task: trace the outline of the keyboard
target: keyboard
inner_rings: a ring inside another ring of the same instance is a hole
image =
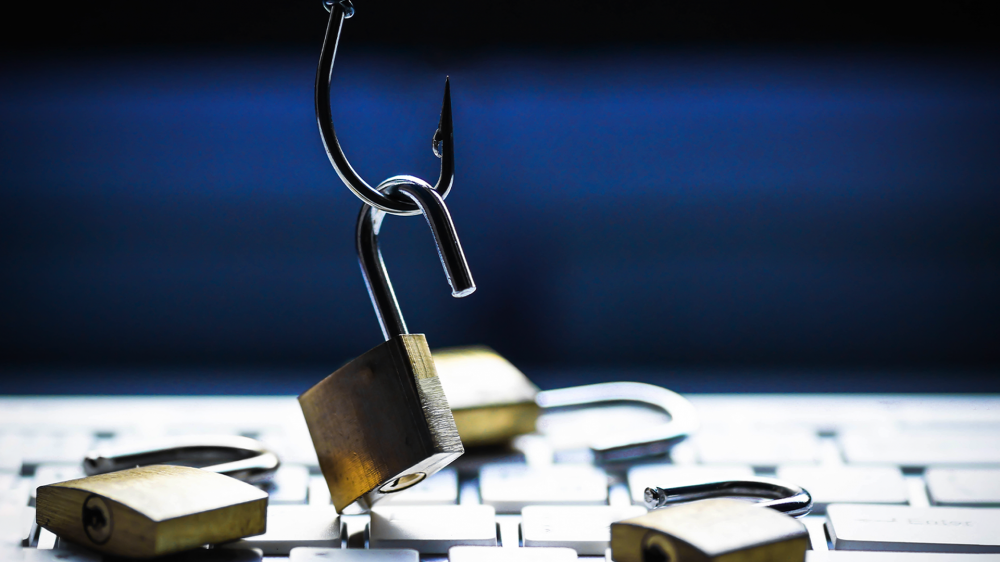
[[[267,534],[161,559],[214,562],[275,560],[438,561],[610,560],[609,527],[612,522],[644,513],[643,492],[646,486],[668,486],[750,476],[778,477],[808,489],[814,498],[814,511],[803,519],[812,541],[807,560],[840,562],[1000,560],[1000,397],[885,395],[687,395],[701,415],[701,429],[666,455],[631,464],[596,466],[586,443],[588,431],[648,423],[659,414],[644,409],[618,406],[542,415],[537,433],[518,437],[509,448],[470,451],[446,470],[378,505],[369,515],[352,506],[339,516],[333,508],[295,397],[0,397],[0,559],[100,561],[102,556],[58,537],[34,524],[34,491],[37,486],[82,476],[81,459],[92,448],[126,446],[168,436],[222,434],[243,435],[262,441],[279,455],[283,464],[265,489],[269,495]]]

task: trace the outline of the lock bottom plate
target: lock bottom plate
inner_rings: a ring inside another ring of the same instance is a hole
[[[402,490],[437,472],[459,457],[464,451],[448,402],[442,389],[424,334],[406,334],[393,337],[347,364],[301,395],[299,399],[323,474],[338,512],[357,500],[367,508],[389,493]]]

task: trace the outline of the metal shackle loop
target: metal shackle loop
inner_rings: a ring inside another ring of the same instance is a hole
[[[397,176],[387,180],[379,186],[379,190],[394,199],[403,198],[410,200],[424,216],[431,230],[445,274],[452,289],[452,296],[458,299],[472,294],[476,288],[449,212],[441,195],[433,188],[421,179],[409,176]],[[361,269],[385,339],[408,333],[407,328],[380,252],[378,238],[385,212],[365,204],[359,214],[356,230],[356,243]]]
[[[318,66],[315,87],[315,111],[320,132],[329,160],[344,184],[364,202],[384,212],[399,215],[415,215],[422,212],[419,206],[406,198],[393,197],[368,184],[351,166],[340,144],[333,124],[330,91],[334,61],[344,19],[351,17],[355,11],[349,0],[331,1],[324,0],[324,6],[331,12]],[[450,81],[446,78],[443,102],[438,128],[432,138],[432,150],[441,161],[439,180],[433,188],[443,199],[447,196],[454,182],[454,144],[450,92]]]
[[[762,498],[766,500],[755,504],[761,507],[767,507],[794,517],[800,517],[808,514],[811,510],[813,502],[808,491],[796,485],[775,479],[754,477],[737,480],[714,482],[668,488],[650,487],[645,489],[644,498],[647,506],[651,509],[678,503],[712,498],[729,497],[739,497]]]
[[[141,447],[95,451],[87,454],[83,462],[84,473],[89,476],[142,466],[158,464],[178,464],[191,466],[218,473],[251,483],[261,482],[271,478],[280,465],[278,457],[260,442],[247,437],[230,435],[201,435],[186,437],[178,437],[145,444]]]
[[[630,382],[609,382],[543,391],[536,396],[536,402],[546,412],[582,409],[619,404],[628,404],[642,406],[661,411],[669,416],[669,421],[621,431],[609,436],[601,436],[591,441],[590,446],[596,463],[613,463],[660,455],[666,453],[676,444],[696,432],[699,426],[699,418],[694,405],[681,395],[661,387],[644,383]]]

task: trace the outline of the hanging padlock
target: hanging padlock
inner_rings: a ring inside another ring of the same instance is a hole
[[[453,417],[437,376],[433,359],[423,334],[409,334],[399,308],[378,247],[378,235],[385,213],[364,204],[357,223],[357,247],[362,271],[386,341],[341,368],[301,395],[299,399],[332,500],[338,512],[357,500],[365,509],[384,496],[413,486],[458,458],[464,451]],[[398,176],[383,183],[380,188],[388,194],[404,194],[420,207],[430,226],[454,297],[464,297],[476,290],[444,200],[426,182],[409,176]]]
[[[682,562],[743,561],[802,562],[809,545],[808,533],[804,525],[795,518],[808,514],[813,503],[808,492],[797,486],[766,478],[749,478],[739,481],[716,482],[671,488],[647,488],[645,495],[647,506],[654,509],[646,514],[611,524],[611,558],[617,562]],[[768,501],[753,503],[736,498],[763,498]]]
[[[36,520],[39,525],[68,540],[104,553],[135,558],[147,558],[196,548],[206,544],[226,542],[265,532],[268,495],[257,487],[217,473],[191,467],[167,465],[152,465],[87,477],[38,487],[36,502]]]
[[[535,431],[539,415],[562,411],[620,405],[626,405],[649,409],[669,417],[668,421],[631,428],[627,431],[615,431],[608,435],[596,435],[588,442],[596,463],[603,463],[632,460],[665,454],[672,446],[697,430],[699,424],[696,410],[688,400],[678,394],[659,386],[633,382],[611,382],[544,391],[540,391],[519,369],[487,346],[435,350],[433,354],[441,382],[452,409],[463,444],[468,447],[500,444],[518,435]]]

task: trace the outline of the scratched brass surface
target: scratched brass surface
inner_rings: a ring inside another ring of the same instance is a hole
[[[540,390],[515,366],[488,347],[477,346],[434,350],[433,355],[442,387],[451,407],[464,446],[490,445],[503,443],[518,435],[535,432],[540,409],[534,399]]]
[[[435,473],[460,456],[464,451],[448,402],[441,387],[430,351],[423,334],[408,334],[393,337],[344,366],[301,395],[299,401],[333,502],[338,512],[358,499],[363,507],[368,507],[386,495],[381,490],[401,490]]]
[[[611,542],[612,556],[615,562],[643,562],[645,549],[658,549],[672,562],[803,562],[808,544],[808,535],[804,525],[794,518],[770,509],[757,507],[746,501],[725,498],[704,500],[654,510],[644,515],[614,523],[611,527]]]
[[[258,488],[229,477],[190,467],[155,465],[82,478],[39,487],[36,502],[36,520],[39,525],[64,538],[101,552],[137,558],[147,558],[263,533],[266,529],[267,494]],[[85,505],[92,509],[100,506],[100,521],[85,526]]]

